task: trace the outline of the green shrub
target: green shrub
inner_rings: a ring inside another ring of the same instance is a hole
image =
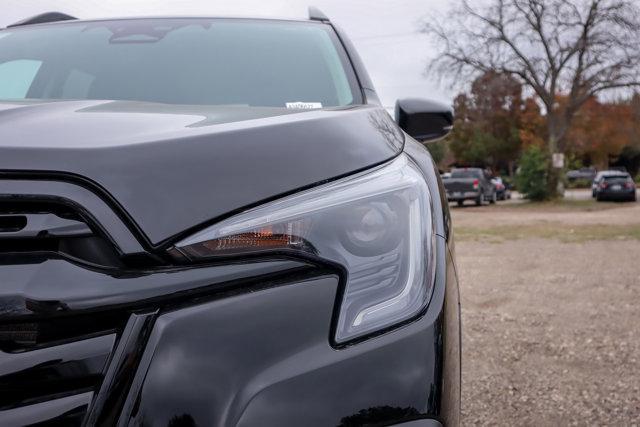
[[[531,146],[524,151],[520,160],[520,167],[516,178],[516,182],[518,189],[523,195],[527,199],[539,201],[540,200],[546,200],[550,198],[549,190],[547,185],[549,160],[547,156],[540,147],[535,146]]]
[[[424,144],[430,153],[436,165],[440,166],[441,162],[443,161],[447,154],[447,140],[439,140],[441,141],[432,142]]]

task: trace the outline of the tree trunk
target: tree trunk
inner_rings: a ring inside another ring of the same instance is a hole
[[[555,199],[562,198],[564,194],[564,182],[563,175],[564,169],[557,168],[553,167],[552,163],[550,160],[548,171],[548,194],[551,199]]]
[[[548,139],[547,143],[549,155],[548,170],[548,178],[547,185],[549,197],[553,199],[564,197],[564,181],[563,177],[566,166],[562,168],[556,168],[553,166],[552,157],[554,153],[564,153],[560,146],[560,141],[562,137],[560,129],[562,125],[558,122],[562,119],[557,114],[548,113],[547,121],[548,131]]]

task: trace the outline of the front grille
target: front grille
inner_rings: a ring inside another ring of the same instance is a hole
[[[116,418],[144,345],[154,319],[154,314],[136,314],[123,310],[112,310],[84,315],[73,315],[22,322],[3,322],[0,326],[0,426],[13,418],[20,421],[15,424],[22,424],[29,419],[30,413],[43,404],[61,405],[64,410],[55,417],[46,418],[46,425],[80,426],[92,409],[91,417],[102,422],[93,424],[110,425]]]
[[[40,256],[44,253],[55,254],[99,266],[116,267],[122,267],[123,263],[115,247],[92,221],[76,209],[60,203],[44,202],[34,200],[21,202],[2,200],[0,204],[0,256],[11,254],[36,255]]]
[[[101,382],[108,359],[116,339],[115,333],[28,351],[15,353],[0,352],[0,411],[28,405],[69,395],[74,395],[89,391],[95,391]]]
[[[62,198],[4,194],[0,199],[0,425],[80,426],[89,415],[101,421],[104,411],[116,412],[119,400],[104,392],[103,386],[112,391],[114,382],[119,385],[117,392],[122,394],[128,380],[113,375],[108,367],[123,364],[118,355],[126,356],[127,373],[136,366],[135,358],[119,349],[130,340],[144,342],[140,334],[125,333],[127,322],[137,317],[125,308],[109,309],[77,310],[68,306],[54,289],[57,285],[69,289],[65,283],[81,285],[81,280],[71,275],[50,276],[43,271],[54,271],[53,263],[66,261],[80,270],[99,272],[108,275],[117,275],[154,262],[156,258],[144,252],[124,253],[93,215],[81,206]],[[29,288],[39,289],[51,298],[28,298]],[[97,406],[105,409],[95,413]],[[45,290],[51,285],[51,293]]]
[[[72,315],[52,317],[45,317],[39,320],[17,321],[6,320],[0,323],[0,351],[7,353],[18,353],[46,347],[54,346],[60,343],[71,342],[89,338],[93,336],[115,333],[123,329],[129,313],[114,311],[106,311],[83,315]]]

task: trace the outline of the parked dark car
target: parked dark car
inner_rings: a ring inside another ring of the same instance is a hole
[[[460,168],[458,169],[453,169],[451,173],[451,177],[444,182],[448,200],[450,201],[457,202],[458,206],[462,206],[465,200],[473,200],[479,207],[484,201],[488,201],[492,204],[496,202],[497,198],[496,186],[491,182],[491,177],[487,171],[479,168]]]
[[[617,172],[612,172],[614,173],[604,174],[599,180],[595,191],[596,201],[604,201],[608,200],[613,201],[636,201],[636,185],[629,173]]]
[[[0,32],[0,346],[0,425],[284,426],[393,425],[433,427],[458,424],[460,404],[460,313],[448,204],[430,154],[420,142],[444,137],[450,130],[454,119],[450,107],[415,98],[397,101],[395,122],[382,106],[359,57],[346,36],[315,9],[308,21],[216,18],[158,18],[84,21],[60,14],[41,15]]]
[[[496,189],[497,199],[502,201],[506,200],[511,199],[511,190],[509,185],[503,181],[501,177],[495,177],[490,180],[494,185]]]
[[[626,177],[628,174],[625,172],[617,170],[604,170],[606,171],[601,171],[597,173],[593,181],[591,186],[592,192],[592,197],[595,198],[597,194],[597,190],[605,176],[611,176]]]
[[[582,168],[575,170],[571,170],[566,173],[567,180],[571,182],[581,180],[588,181],[592,181],[595,177],[597,172],[595,168],[589,167]]]

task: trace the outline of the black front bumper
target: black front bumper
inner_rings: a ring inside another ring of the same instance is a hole
[[[436,288],[426,314],[394,330],[341,349],[331,345],[332,326],[341,289],[340,276],[328,267],[300,260],[247,260],[229,264],[139,272],[103,271],[59,258],[44,257],[31,260],[4,256],[0,269],[0,322],[5,331],[0,361],[0,385],[5,404],[0,407],[0,425],[24,425],[42,422],[59,422],[63,425],[234,425],[251,426],[392,424],[423,418],[448,418],[458,405],[447,402],[447,381],[457,390],[459,361],[445,365],[446,330],[445,283],[453,278],[451,261],[439,256]],[[25,325],[32,325],[32,334],[57,325],[62,329],[43,337],[36,345],[10,349],[5,344]],[[439,254],[446,254],[444,239],[438,238]],[[459,337],[454,330],[450,347]]]

